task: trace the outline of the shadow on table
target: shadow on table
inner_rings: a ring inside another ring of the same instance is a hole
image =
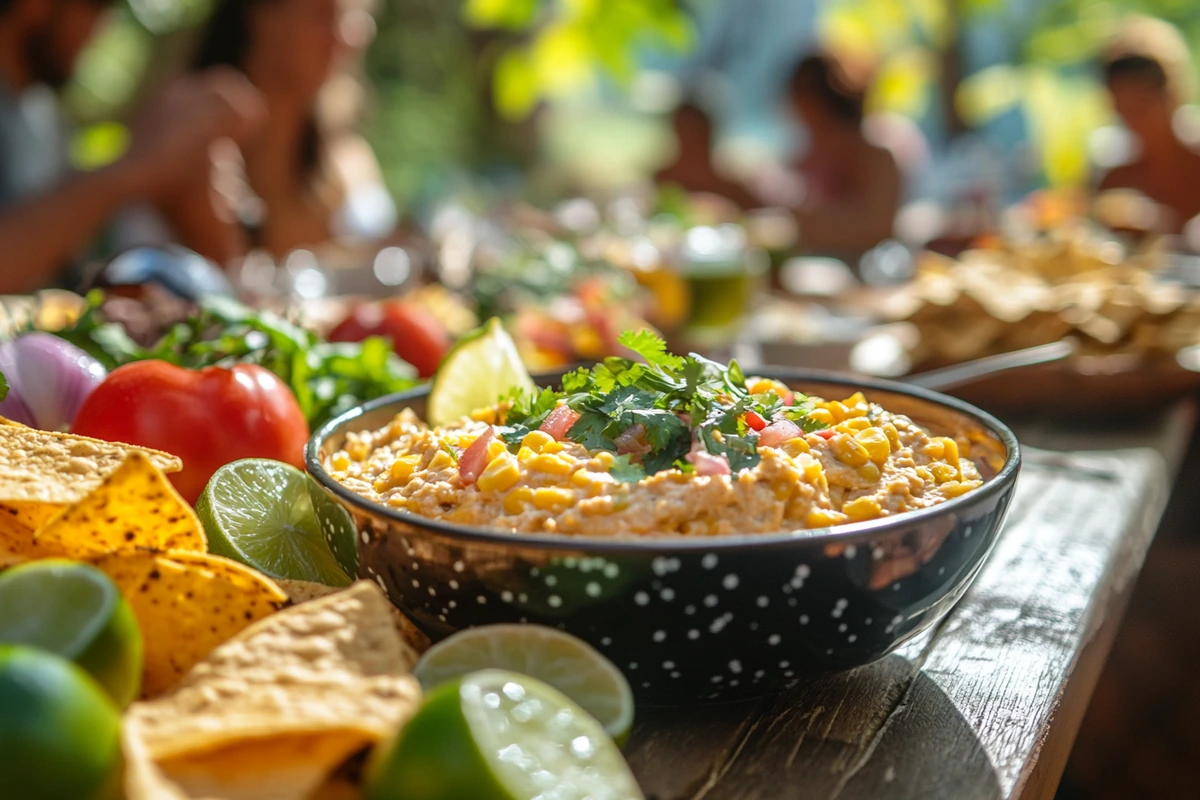
[[[642,709],[625,753],[648,798],[657,800],[703,797],[707,800],[763,800],[788,797],[889,800],[998,800],[1002,795],[997,776],[974,729],[937,685],[906,659],[895,654],[865,668],[803,680],[776,695],[753,701],[726,705]]]

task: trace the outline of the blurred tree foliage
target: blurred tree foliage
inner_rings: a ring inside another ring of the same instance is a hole
[[[403,203],[439,195],[480,173],[501,177],[522,175],[538,156],[535,132],[538,105],[623,86],[636,76],[642,55],[650,51],[685,52],[695,39],[693,20],[723,0],[376,0],[377,39],[366,55],[362,70],[373,94],[364,128],[379,157],[389,186]],[[1112,117],[1092,64],[1099,49],[1126,13],[1157,15],[1180,26],[1194,50],[1200,46],[1200,4],[1192,0],[817,0],[819,39],[839,49],[869,57],[878,64],[878,80],[869,99],[872,109],[895,111],[917,119],[932,113],[950,133],[986,125],[1014,111],[1019,112],[1046,184],[1079,185],[1088,179],[1087,136]],[[66,99],[70,111],[86,125],[74,151],[77,162],[86,166],[104,163],[124,147],[124,129],[112,123],[134,99],[148,76],[166,75],[185,47],[188,32],[204,21],[215,0],[125,0],[115,8],[111,24],[85,55]],[[1004,40],[1003,57],[965,70],[972,54],[962,52],[972,30],[983,28]]]

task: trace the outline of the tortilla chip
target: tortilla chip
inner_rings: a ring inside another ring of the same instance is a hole
[[[215,555],[178,551],[162,554],[143,551],[124,551],[94,557],[88,560],[111,577],[131,604],[144,640],[143,695],[154,696],[170,689],[197,663],[221,644],[254,622],[273,613],[286,602],[286,597],[269,579],[237,562]]]
[[[394,628],[387,599],[375,585],[361,581],[342,591],[280,612],[249,627],[214,650],[208,658],[197,664],[171,695],[134,704],[126,715],[143,749],[136,754],[154,761],[159,775],[182,791],[182,798],[302,800],[311,796],[349,755],[392,734],[415,711],[420,701],[420,689],[403,664],[403,645]],[[155,799],[126,787],[130,800]]]
[[[395,605],[389,605],[395,627],[404,645],[404,658],[406,669],[411,670],[418,659],[419,655],[431,646],[431,642]],[[274,580],[288,597],[292,604],[304,603],[342,591],[346,587],[332,587],[312,582],[281,579]]]
[[[27,501],[65,505],[75,502],[93,490],[133,452],[142,452],[165,474],[182,470],[181,459],[161,451],[70,434],[9,425],[0,425],[0,503]]]
[[[371,742],[360,731],[326,731],[312,734],[289,734],[241,741],[215,750],[166,760],[160,764],[164,775],[182,789],[187,797],[220,798],[224,800],[306,800],[325,780],[329,772],[353,753]]]
[[[145,453],[134,451],[90,493],[70,506],[37,531],[35,544],[47,551],[53,550],[70,557],[135,548],[144,548],[162,551],[176,550],[206,552],[207,542],[203,529],[193,510],[179,495],[163,474]]]

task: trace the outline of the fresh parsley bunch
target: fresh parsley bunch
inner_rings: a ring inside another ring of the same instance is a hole
[[[538,428],[561,401],[580,415],[566,437],[592,450],[618,451],[617,439],[638,425],[643,429],[639,438],[648,450],[637,463],[627,455],[619,456],[611,474],[619,480],[631,482],[673,467],[689,472],[693,467],[685,460],[695,441],[711,454],[726,457],[734,474],[759,464],[756,435],[749,430],[744,417],[752,411],[766,420],[790,419],[808,433],[826,426],[808,416],[814,405],[805,395],[796,394],[789,406],[775,393],[750,394],[744,374],[735,360],[727,367],[693,353],[684,358],[668,352],[664,341],[651,331],[626,332],[619,337],[620,344],[640,356],[644,363],[613,356],[590,368],[581,368],[564,376],[561,392],[546,388],[539,393],[515,397],[499,433],[512,449],[518,447],[525,434]]]

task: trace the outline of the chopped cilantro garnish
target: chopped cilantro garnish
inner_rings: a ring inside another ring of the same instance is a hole
[[[620,451],[618,440],[642,453],[619,455],[611,473],[618,481],[631,482],[667,469],[693,469],[685,459],[695,443],[712,454],[726,457],[734,473],[758,465],[757,435],[745,424],[745,415],[752,410],[765,420],[790,419],[809,432],[825,426],[807,416],[812,409],[811,400],[797,393],[789,406],[774,392],[750,395],[744,373],[735,361],[725,366],[695,354],[682,357],[669,352],[664,341],[651,331],[624,332],[617,341],[644,361],[610,357],[590,369],[582,368],[564,375],[561,392],[544,389],[538,394],[515,397],[498,432],[511,448],[518,447],[525,434],[538,428],[558,405],[564,404],[580,415],[565,437],[593,451]]]

